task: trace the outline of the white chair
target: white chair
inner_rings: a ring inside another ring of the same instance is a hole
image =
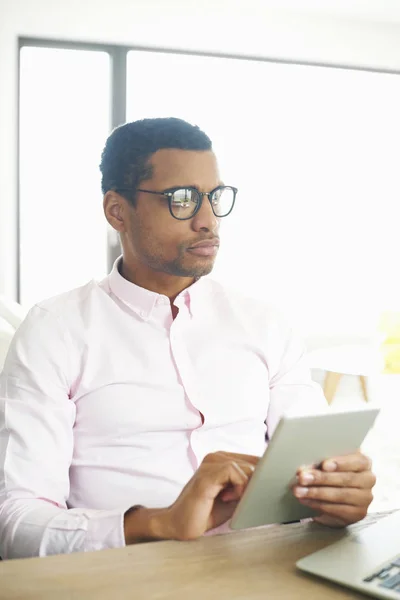
[[[0,295],[0,372],[2,370],[9,346],[16,330],[24,318],[26,313],[22,306],[16,302],[9,299],[2,295]]]
[[[384,366],[384,358],[381,348],[384,336],[377,332],[369,335],[336,335],[313,337],[306,342],[308,352],[307,358],[310,369],[318,369],[327,372],[323,384],[324,393],[328,403],[332,402],[340,381],[343,375],[349,375],[358,376],[361,386],[362,394],[365,401],[369,401],[367,379],[376,376],[383,372]]]

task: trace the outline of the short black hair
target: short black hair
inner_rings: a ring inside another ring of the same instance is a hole
[[[126,188],[133,190],[131,194],[127,198],[134,202],[135,192],[140,182],[152,176],[152,167],[147,163],[151,155],[162,149],[177,149],[199,151],[205,151],[212,150],[212,143],[210,139],[200,128],[181,119],[169,117],[171,118],[150,118],[127,123],[116,128],[107,139],[101,158],[100,169],[102,176],[101,186],[103,194],[110,190],[116,190]]]

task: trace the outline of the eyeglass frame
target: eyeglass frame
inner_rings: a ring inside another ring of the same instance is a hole
[[[197,188],[189,186],[185,187],[180,186],[173,188],[169,188],[161,192],[137,188],[136,191],[151,194],[160,195],[167,197],[169,210],[172,217],[177,220],[188,220],[193,218],[199,211],[202,205],[204,196],[207,196],[211,206],[214,215],[218,218],[224,218],[230,214],[234,207],[238,190],[235,186],[218,186],[209,192],[200,192]],[[172,196],[179,190],[188,190],[196,192],[200,199],[195,210],[191,216],[182,218],[174,216],[172,208]],[[233,198],[232,205],[228,213],[222,216],[217,215],[214,210],[211,196],[221,189],[229,189],[233,191]],[[118,187],[114,191],[118,192],[121,191],[135,191],[131,188]]]

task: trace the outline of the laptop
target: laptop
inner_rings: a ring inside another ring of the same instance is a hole
[[[400,510],[390,515],[382,518],[374,524],[359,529],[349,530],[342,539],[321,550],[307,556],[299,560],[295,565],[301,570],[362,592],[377,598],[387,598],[400,600]]]

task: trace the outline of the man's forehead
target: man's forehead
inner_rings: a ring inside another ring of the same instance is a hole
[[[177,184],[194,185],[193,177],[201,182],[204,179],[219,179],[218,167],[215,155],[212,151],[199,151],[175,149],[162,149],[153,154],[148,161],[152,167],[152,181],[157,180],[174,179],[177,177],[189,178],[186,182],[182,180]],[[171,185],[176,185],[173,181]]]

